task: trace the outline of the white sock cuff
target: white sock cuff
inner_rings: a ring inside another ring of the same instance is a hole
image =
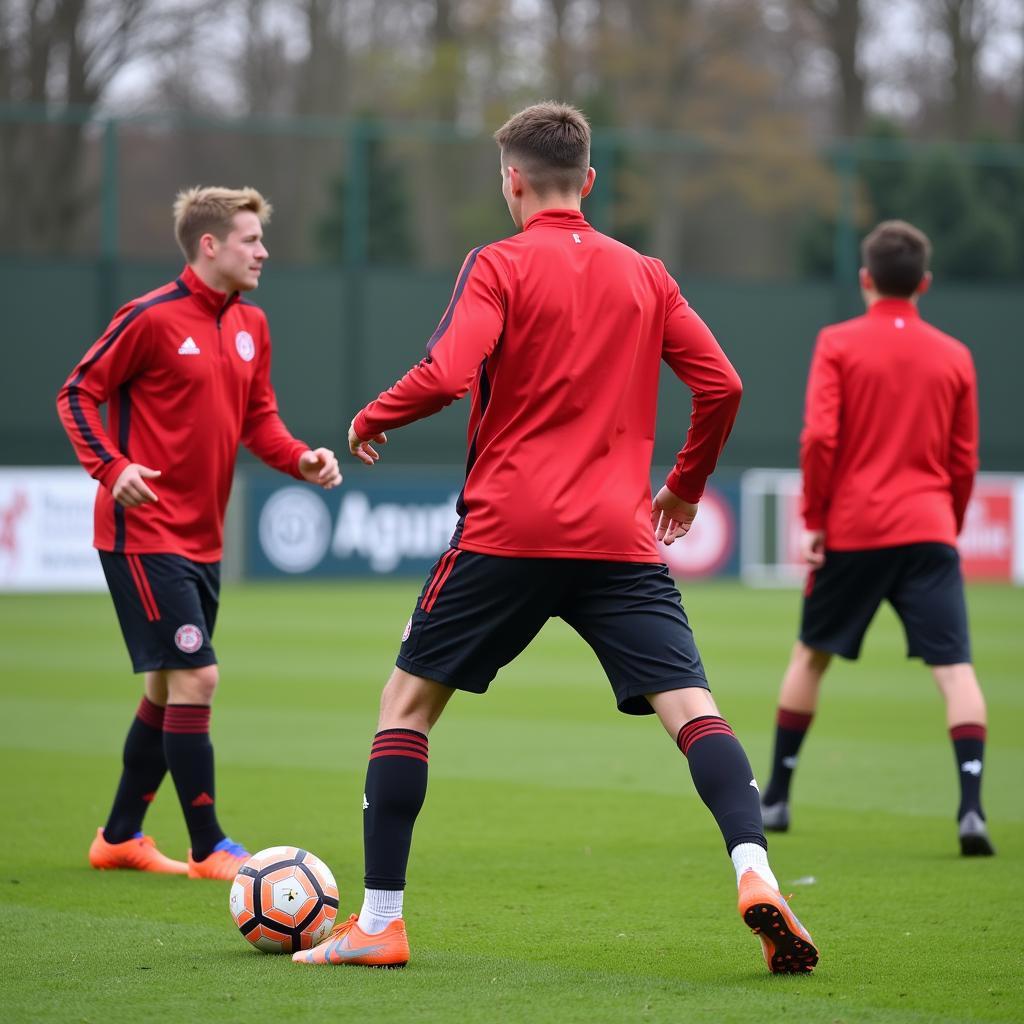
[[[402,916],[404,897],[404,890],[383,890],[366,888],[364,892],[364,901],[363,908],[378,917],[397,918]]]
[[[737,884],[746,870],[754,869],[763,879],[776,888],[779,888],[778,883],[769,865],[766,849],[758,844],[754,843],[742,843],[733,848],[731,856],[736,872]]]

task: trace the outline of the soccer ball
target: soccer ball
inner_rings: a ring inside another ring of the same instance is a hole
[[[231,888],[229,904],[231,914],[242,935],[263,952],[288,953],[311,948],[323,940],[332,929],[338,911],[338,889],[331,871],[319,858],[299,847],[277,846],[255,853],[240,869]]]

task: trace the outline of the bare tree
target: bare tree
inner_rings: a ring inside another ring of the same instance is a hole
[[[792,0],[795,14],[811,24],[817,36],[833,57],[837,84],[835,108],[836,127],[842,136],[853,137],[862,133],[865,122],[865,79],[858,60],[858,52],[864,27],[864,12],[862,0]]]
[[[0,11],[0,100],[27,103],[38,120],[4,121],[0,138],[0,186],[5,196],[17,199],[0,205],[0,233],[6,244],[24,251],[55,251],[71,249],[85,209],[93,204],[96,186],[86,178],[87,123],[115,76],[131,59],[172,47],[184,24],[196,24],[198,0],[168,3],[156,14],[147,0],[15,0]],[[60,119],[50,119],[51,110],[65,110]]]
[[[928,0],[933,23],[949,46],[949,113],[954,136],[959,140],[968,141],[974,131],[979,89],[979,56],[987,38],[997,24],[997,5],[991,0]]]

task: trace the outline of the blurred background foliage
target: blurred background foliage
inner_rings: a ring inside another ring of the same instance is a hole
[[[0,18],[0,251],[9,255],[110,255],[142,260],[168,255],[167,206],[175,189],[194,182],[253,183],[270,195],[278,210],[272,238],[275,259],[297,264],[362,261],[381,266],[450,268],[472,244],[508,233],[490,132],[520,106],[551,95],[578,103],[594,122],[598,188],[586,211],[596,224],[670,263],[677,272],[769,279],[834,275],[843,240],[884,217],[903,216],[920,224],[935,240],[937,272],[967,280],[1005,280],[1024,275],[1024,4],[1015,0],[232,0],[5,0]]]

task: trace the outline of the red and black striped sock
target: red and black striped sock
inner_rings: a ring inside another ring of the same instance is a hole
[[[687,760],[696,790],[715,818],[721,831],[729,854],[740,843],[753,843],[767,849],[767,843],[762,826],[759,798],[749,761],[741,745],[727,722],[719,716],[701,716],[685,724],[677,734],[677,744]]]
[[[813,718],[813,714],[786,710],[780,706],[777,712],[777,720],[771,776],[763,797],[765,804],[770,805],[788,800],[792,776],[796,768],[799,751]]]
[[[371,749],[364,792],[363,811],[365,870],[365,886],[369,889],[401,890],[405,888],[406,872],[414,824],[425,799],[428,773],[428,739],[423,733],[407,729],[387,729],[376,734]]]
[[[215,812],[214,755],[209,733],[211,709],[208,705],[172,704],[167,707],[164,722],[164,750],[168,768],[174,782],[189,833],[193,859],[204,860],[225,836],[219,825]]]
[[[110,814],[103,831],[106,842],[117,843],[127,841],[141,831],[144,817],[167,771],[162,734],[165,709],[143,696],[127,735],[123,752],[123,770]]]
[[[950,734],[953,744],[958,769],[961,797],[957,815],[958,819],[969,811],[975,811],[984,819],[980,796],[984,756],[984,752],[987,730],[984,724],[966,723],[950,727]]]

